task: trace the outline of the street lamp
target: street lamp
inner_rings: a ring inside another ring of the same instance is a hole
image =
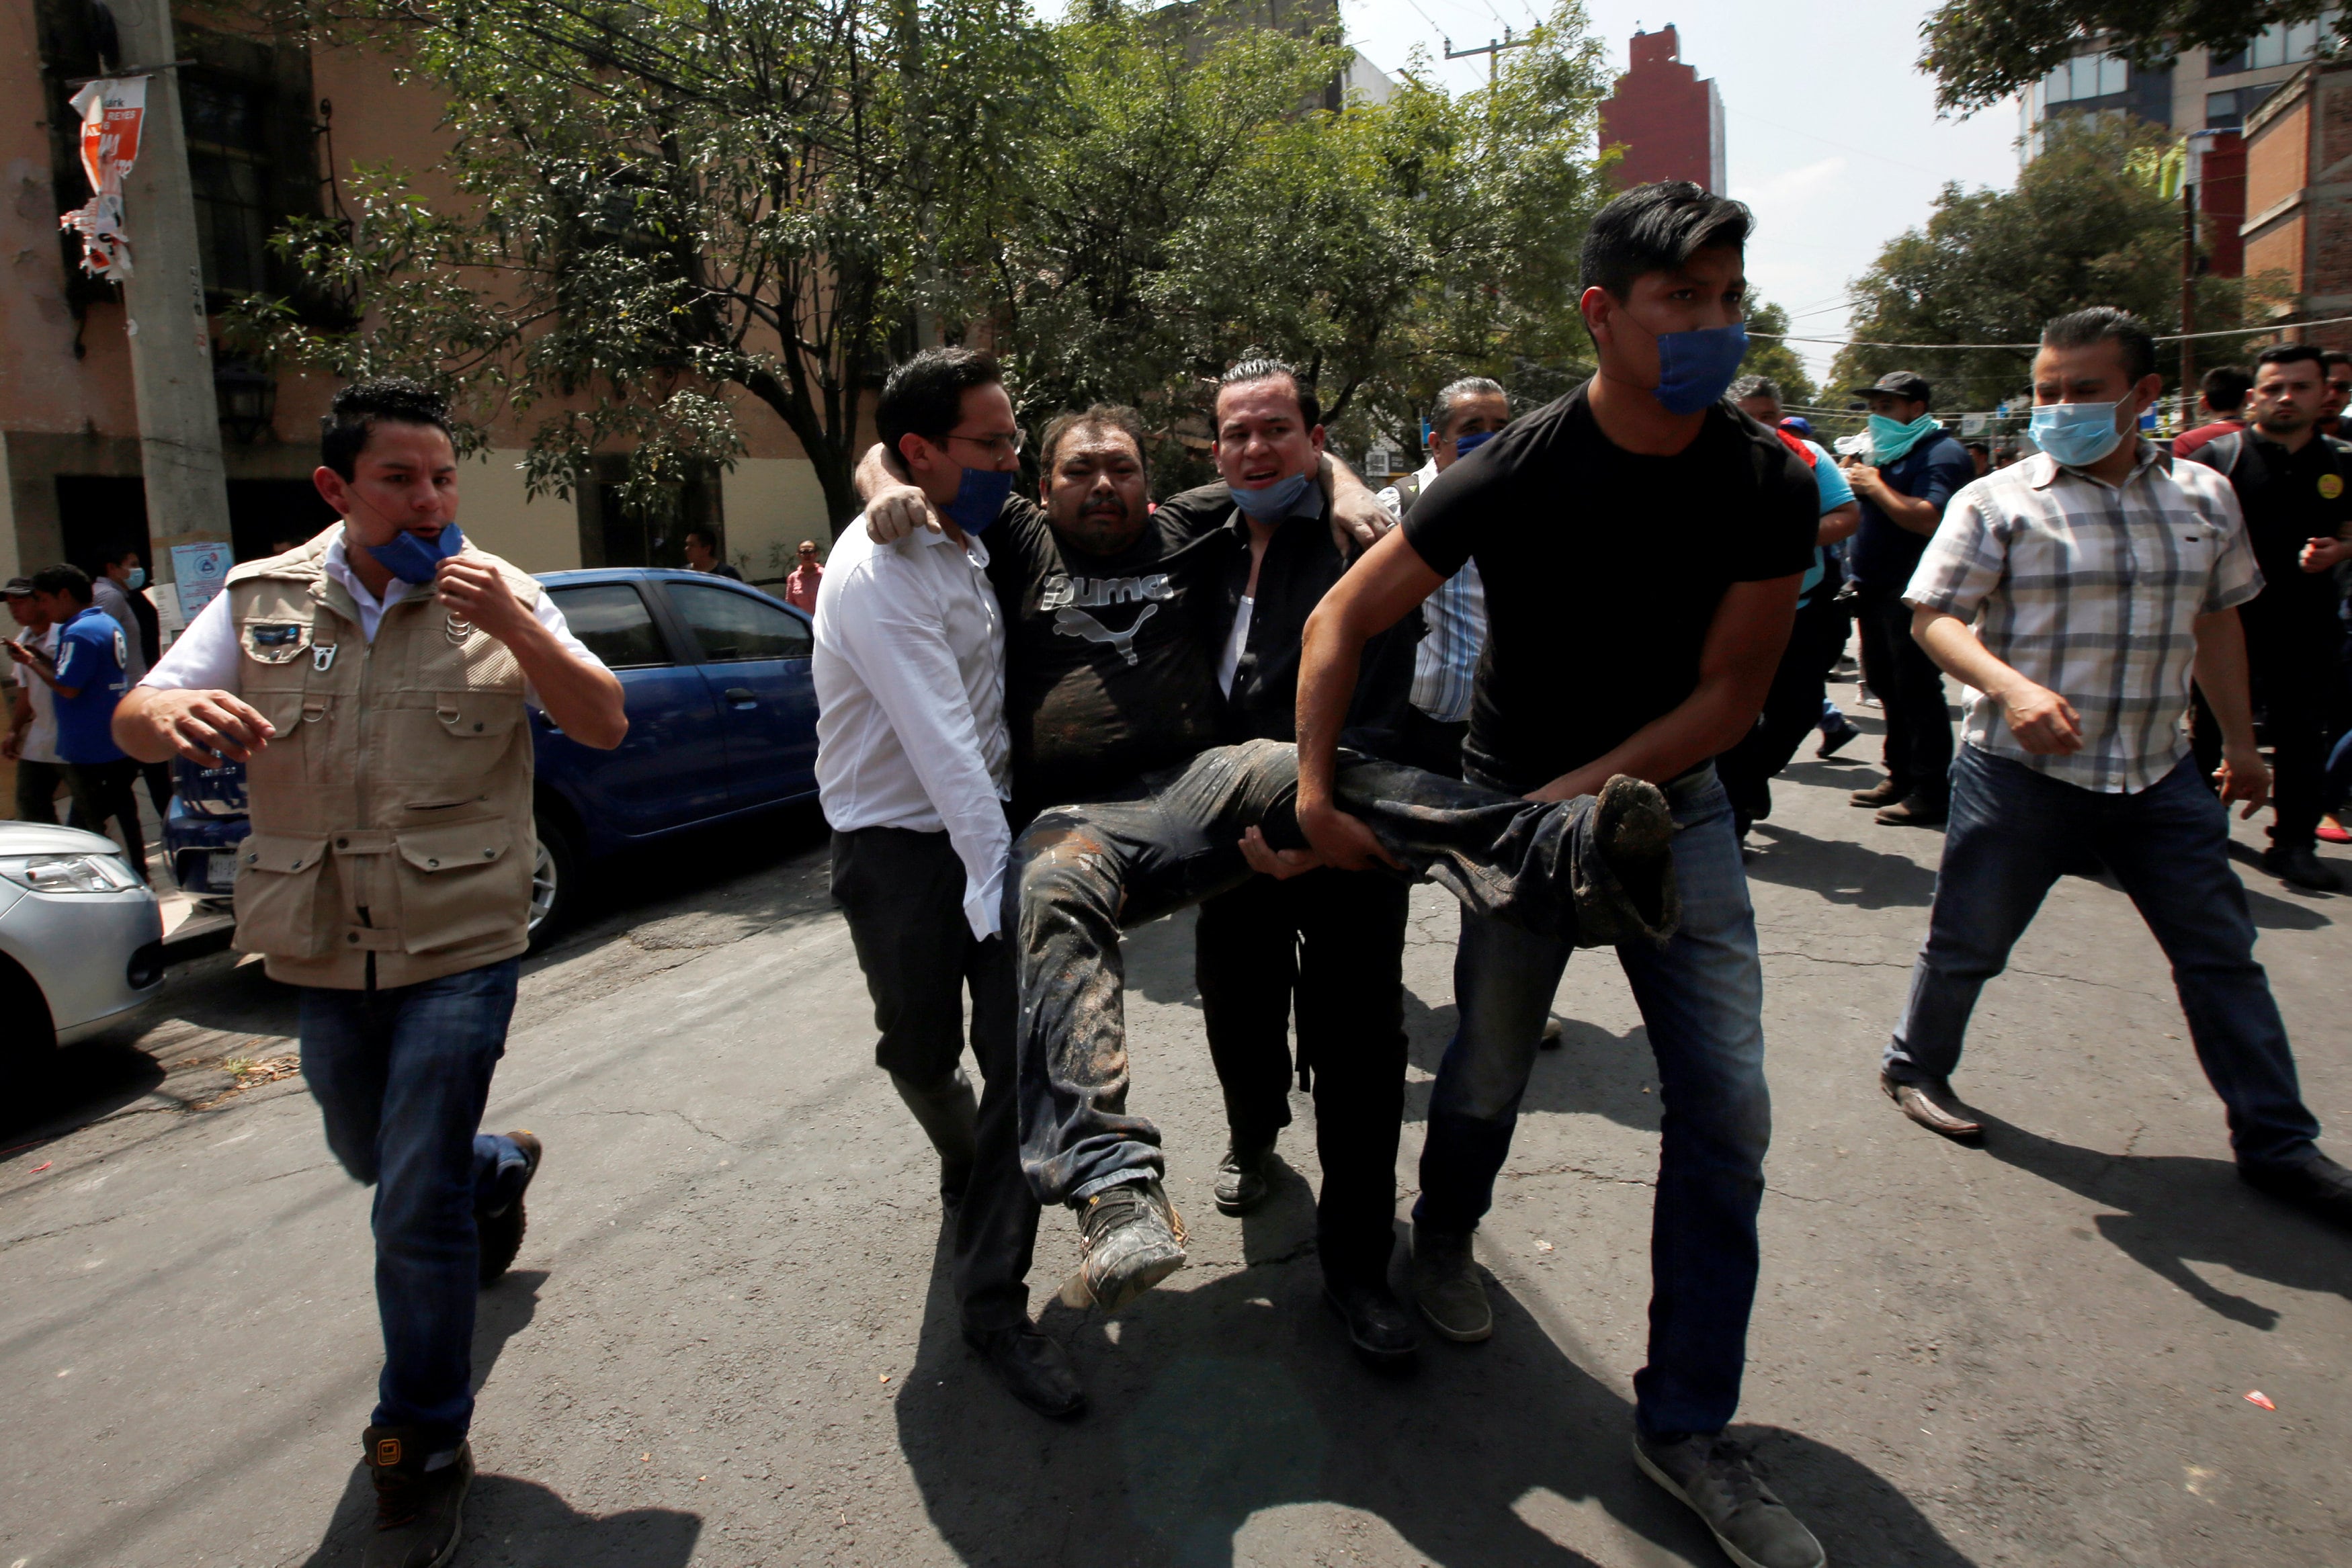
[[[274,377],[239,360],[216,360],[214,379],[219,423],[238,444],[253,444],[272,424],[277,387]]]

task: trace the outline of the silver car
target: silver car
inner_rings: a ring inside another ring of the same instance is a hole
[[[73,1043],[141,1005],[160,986],[164,967],[162,915],[156,896],[133,873],[118,845],[104,836],[70,828],[0,821],[0,1038],[31,1048]]]

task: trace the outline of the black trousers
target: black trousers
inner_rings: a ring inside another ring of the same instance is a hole
[[[1394,876],[1324,869],[1285,881],[1258,876],[1201,904],[1196,936],[1196,974],[1209,1043],[1236,1145],[1264,1145],[1291,1121],[1289,1026],[1296,1009],[1300,1078],[1311,1088],[1323,1184],[1318,1207],[1318,1251],[1328,1278],[1377,1281],[1384,1278],[1391,1248],[1406,1053],[1401,971],[1411,888]]]
[[[957,1219],[953,1269],[963,1325],[975,1332],[1026,1322],[1028,1275],[1040,1209],[1021,1168],[1015,1077],[1016,979],[1008,942],[1003,936],[976,941],[962,908],[967,874],[946,833],[871,827],[832,836],[832,893],[843,907],[876,1012],[877,1066],[922,1084],[935,1083],[955,1071],[963,1052],[964,993],[971,997],[970,1045],[984,1080],[977,1124],[977,1158]]]
[[[1736,747],[1716,758],[1716,768],[1743,832],[1748,822],[1769,817],[1772,803],[1769,780],[1785,768],[1804,738],[1820,725],[1827,673],[1845,642],[1847,620],[1843,607],[1836,605],[1825,581],[1797,612],[1790,639],[1754,727]]]
[[[60,788],[68,783],[68,765],[20,758],[16,760],[15,783],[16,814],[18,821],[57,825],[55,800]]]
[[[1412,768],[1457,780],[1463,778],[1462,747],[1466,736],[1467,721],[1439,721],[1407,703],[1399,754],[1393,759]]]
[[[104,835],[109,819],[117,824],[131,864],[143,881],[146,875],[143,832],[134,790],[140,764],[127,758],[104,764],[68,764],[67,779],[74,808],[82,820],[73,825]]]
[[[1884,760],[1889,773],[1905,789],[1938,801],[1947,800],[1955,747],[1941,671],[1911,636],[1912,610],[1901,601],[1901,584],[1889,589],[1864,585],[1859,591],[1858,612],[1864,680],[1882,703],[1885,725]]]
[[[2342,630],[2330,604],[2289,605],[2266,612],[2259,600],[2242,609],[2253,702],[2262,717],[2263,737],[2271,748],[2273,778],[2272,841],[2277,848],[2312,847],[2320,820],[2330,805],[2326,768],[2343,700]],[[2201,775],[2210,779],[2221,758],[2222,736],[2200,689],[2193,694],[2191,745]]]

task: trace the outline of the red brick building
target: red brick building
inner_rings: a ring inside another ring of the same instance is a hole
[[[2246,122],[2244,270],[2249,277],[2273,277],[2292,293],[2292,308],[2282,317],[2282,325],[2352,317],[2352,63],[2323,61],[2305,67],[2270,96]],[[2352,330],[2339,325],[2308,329],[2290,335],[2331,347],[2352,346]]]
[[[1695,68],[1680,61],[1677,31],[1671,25],[1655,33],[1637,33],[1631,41],[1629,71],[1616,80],[1613,95],[1601,106],[1601,146],[1623,150],[1612,175],[1621,188],[1666,180],[1689,180],[1718,194],[1727,189],[1723,108],[1714,80],[1698,77]]]

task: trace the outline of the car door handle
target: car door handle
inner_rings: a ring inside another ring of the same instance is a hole
[[[739,686],[725,689],[723,696],[731,703],[746,706],[757,706],[757,695],[751,689]]]

